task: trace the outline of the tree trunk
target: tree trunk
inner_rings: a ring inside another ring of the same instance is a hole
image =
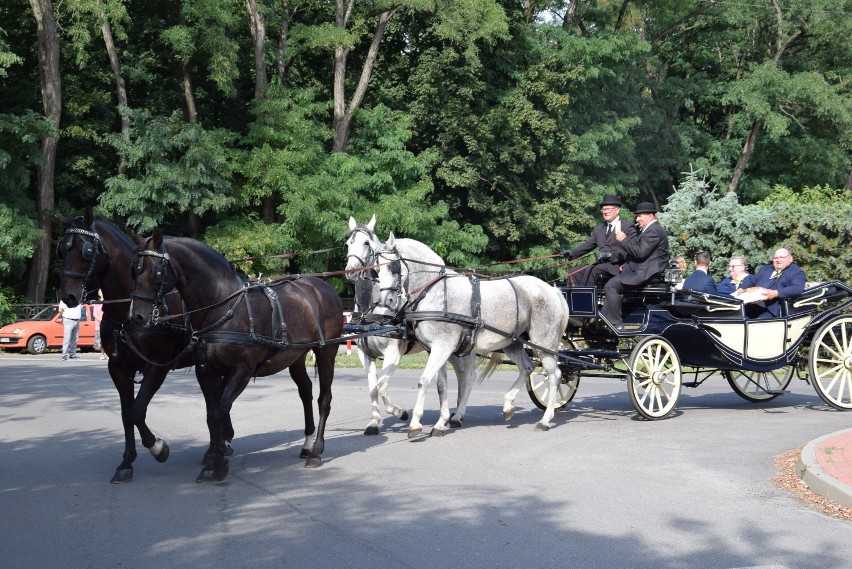
[[[250,20],[250,25],[254,46],[255,78],[255,100],[259,102],[264,98],[268,87],[268,78],[264,58],[264,48],[266,37],[266,31],[264,19],[258,8],[256,0],[246,0],[246,5],[249,12]]]
[[[282,0],[281,5],[282,17],[281,26],[278,39],[277,62],[277,70],[280,83],[282,86],[286,85],[287,79],[287,73],[288,67],[285,59],[285,52],[288,41],[291,18],[288,0]]]
[[[844,187],[844,190],[848,191],[852,191],[852,170],[850,170],[849,176]]]
[[[26,297],[33,302],[43,302],[45,297],[52,241],[52,220],[54,205],[54,186],[55,164],[58,139],[52,136],[47,136],[42,143],[42,164],[39,168],[37,176],[38,205],[38,224],[43,233],[37,245],[30,269]],[[38,31],[38,53],[41,91],[45,116],[51,119],[58,132],[61,118],[62,94],[59,64],[60,56],[58,33],[51,0],[30,0]]]
[[[746,168],[754,151],[758,137],[762,128],[762,121],[754,121],[738,161],[734,169],[732,178],[728,188],[728,192],[736,192],[739,184],[744,174]]]
[[[128,100],[125,82],[121,73],[119,56],[115,47],[114,39],[109,22],[106,18],[102,5],[101,0],[96,0],[96,5],[99,18],[101,22],[101,29],[111,68],[115,78],[117,101],[117,106],[128,106]],[[129,140],[129,136],[130,122],[127,116],[121,115],[121,132],[122,136],[125,141]],[[118,174],[125,173],[126,167],[123,157],[119,157]]]
[[[359,80],[354,93],[348,105],[344,101],[345,97],[344,86],[348,51],[342,46],[335,47],[334,72],[334,122],[335,138],[333,146],[333,151],[344,152],[347,144],[351,129],[351,122],[353,114],[362,104],[376,60],[380,43],[389,21],[398,6],[394,6],[385,10],[379,14],[379,21],[366,57]],[[337,11],[336,26],[345,29],[352,6],[351,0],[347,12],[343,11],[343,0],[337,0]]]

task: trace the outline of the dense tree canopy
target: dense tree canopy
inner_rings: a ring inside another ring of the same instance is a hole
[[[146,233],[159,225],[166,233],[200,237],[232,259],[254,258],[240,266],[251,273],[331,271],[345,265],[340,247],[350,214],[362,222],[377,213],[379,232],[423,239],[455,266],[546,255],[584,237],[596,220],[600,196],[617,193],[628,204],[650,200],[660,205],[681,254],[708,248],[720,256],[742,251],[759,258],[777,244],[788,243],[815,278],[848,278],[849,206],[852,189],[852,50],[852,0],[403,0],[227,0],[66,0],[14,0],[0,9],[0,301],[38,297],[37,277],[48,286],[40,293],[52,301],[58,281],[55,259],[41,268],[38,251],[57,238],[48,222],[57,213],[72,216],[87,206],[131,232]],[[46,84],[60,88],[61,114],[46,110],[44,54],[56,48],[59,75]],[[57,34],[43,33],[45,14],[55,19]],[[286,260],[271,256],[287,252],[306,253]]]

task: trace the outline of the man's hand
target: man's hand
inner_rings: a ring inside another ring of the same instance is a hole
[[[612,260],[612,253],[610,252],[598,252],[597,257],[597,263],[607,262],[611,262]]]
[[[571,250],[563,250],[562,249],[561,254],[565,259],[571,260],[573,257]]]

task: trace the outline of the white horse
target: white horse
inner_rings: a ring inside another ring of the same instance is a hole
[[[481,281],[474,277],[421,264],[403,255],[392,233],[385,245],[375,249],[382,304],[402,316],[413,325],[416,340],[429,349],[430,355],[419,381],[417,400],[409,428],[409,437],[417,436],[423,430],[420,421],[424,410],[425,394],[429,384],[450,357],[456,356],[461,366],[457,371],[466,377],[460,383],[459,404],[454,417],[463,418],[469,394],[473,384],[476,354],[502,350],[519,368],[518,379],[504,396],[503,415],[508,420],[515,411],[514,400],[519,390],[525,386],[535,366],[525,350],[525,344],[535,351],[547,373],[549,384],[547,407],[542,418],[536,425],[536,430],[548,430],[555,413],[555,399],[561,376],[556,357],[569,315],[567,303],[560,291],[534,276],[522,276]],[[443,418],[433,428],[433,432],[446,428]]]
[[[406,410],[392,402],[388,393],[388,383],[403,356],[425,351],[421,344],[402,339],[374,335],[359,339],[357,345],[359,358],[367,373],[371,404],[371,419],[364,431],[364,435],[378,435],[381,418],[379,396],[383,400],[385,413],[403,421],[409,418]],[[374,214],[368,224],[359,224],[351,216],[349,220],[349,233],[346,240],[347,253],[346,278],[356,284],[356,312],[375,317],[394,316],[391,311],[378,304],[378,287],[374,281],[365,277],[372,272],[375,264],[373,250],[381,244],[374,231],[376,219]],[[410,239],[397,239],[397,247],[406,258],[416,259],[437,269],[445,264],[442,258],[423,243]],[[442,404],[441,413],[449,417],[449,409],[446,395],[447,383],[445,365],[438,372],[437,387]],[[461,427],[461,421],[453,417],[450,422],[450,427]],[[450,363],[458,370],[456,357],[450,357]],[[377,371],[376,360],[383,359],[381,371]],[[460,383],[463,376],[457,371]],[[438,436],[445,432],[434,432]]]

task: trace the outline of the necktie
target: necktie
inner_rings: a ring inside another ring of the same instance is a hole
[[[771,279],[775,279],[780,277],[782,272],[782,271],[777,270],[773,272],[770,278]]]
[[[608,236],[612,234],[613,233],[613,229],[612,224],[607,224],[606,235]]]

